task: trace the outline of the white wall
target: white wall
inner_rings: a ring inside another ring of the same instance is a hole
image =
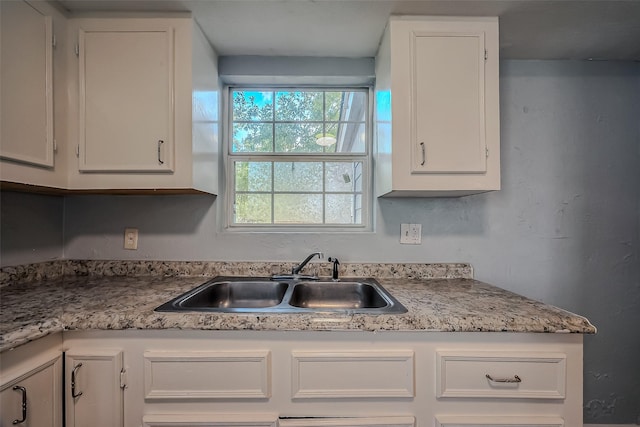
[[[501,65],[502,191],[457,199],[377,199],[376,233],[365,234],[231,234],[218,231],[216,212],[220,200],[210,196],[73,196],[65,199],[64,227],[65,231],[64,258],[78,259],[237,260],[298,260],[316,249],[347,262],[471,262],[479,279],[587,316],[598,328],[598,335],[585,337],[585,423],[636,423],[640,414],[640,333],[640,192],[640,63],[504,61]],[[423,223],[423,245],[417,246],[399,245],[400,222]],[[124,227],[136,227],[140,229],[139,251],[122,250]],[[3,254],[9,251],[13,259],[29,261],[24,252],[14,253],[13,247],[5,248],[3,236]]]

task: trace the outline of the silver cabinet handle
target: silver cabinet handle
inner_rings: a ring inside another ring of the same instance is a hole
[[[73,368],[71,376],[71,392],[72,398],[76,398],[82,395],[84,393],[82,392],[76,392],[76,383],[77,373],[80,367],[82,367],[82,363],[79,363]]]
[[[164,162],[161,158],[161,147],[164,142],[164,140],[158,140],[157,148],[157,152],[158,160],[159,164],[164,164]]]
[[[19,390],[22,394],[22,418],[13,420],[12,423],[14,425],[22,423],[26,421],[27,417],[27,392],[25,387],[19,386],[14,386],[13,389],[15,391]]]
[[[420,143],[421,149],[422,159],[421,166],[425,166],[424,165],[426,161],[425,143],[423,142]]]
[[[516,376],[515,374],[513,378],[495,378],[497,379],[492,378],[489,374],[485,374],[486,378],[490,381],[498,383],[518,383],[522,382],[521,378],[517,375]]]

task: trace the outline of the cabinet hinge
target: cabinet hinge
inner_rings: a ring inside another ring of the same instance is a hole
[[[484,60],[486,61],[488,58],[488,51],[486,48],[484,51]]]
[[[75,55],[78,56],[79,56],[79,44],[75,44],[74,51],[75,49]]]
[[[125,389],[127,388],[127,382],[126,373],[126,369],[123,368],[120,373],[120,388],[124,390]]]
[[[79,159],[80,152],[80,149],[78,144],[76,147],[76,155]]]

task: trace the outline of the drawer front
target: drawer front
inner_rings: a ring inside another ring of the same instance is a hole
[[[278,419],[277,415],[267,414],[228,414],[206,413],[198,414],[161,414],[145,415],[143,418],[143,427],[277,427],[278,423]]]
[[[415,427],[415,418],[411,416],[398,417],[384,416],[383,417],[361,418],[356,417],[352,418],[348,417],[334,418],[327,417],[299,418],[294,418],[280,419],[278,427]]]
[[[482,398],[495,397],[502,398],[565,399],[566,367],[566,355],[562,353],[514,352],[489,352],[437,351],[437,398],[475,397]]]
[[[435,425],[437,427],[563,427],[564,423],[563,419],[556,417],[520,416],[438,416]]]
[[[292,375],[292,398],[381,398],[414,397],[415,393],[414,368],[414,351],[373,351],[369,352],[355,351],[353,352],[293,352]]]
[[[145,399],[246,399],[267,398],[271,397],[271,359],[269,351],[247,351],[229,352],[207,351],[176,352],[146,351],[144,355],[144,369]]]

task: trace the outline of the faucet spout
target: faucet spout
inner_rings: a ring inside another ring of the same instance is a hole
[[[320,260],[321,259],[323,258],[323,253],[321,252],[317,252],[310,254],[307,258],[298,265],[296,267],[292,268],[292,274],[294,275],[298,275],[307,264],[313,257],[318,256]]]

